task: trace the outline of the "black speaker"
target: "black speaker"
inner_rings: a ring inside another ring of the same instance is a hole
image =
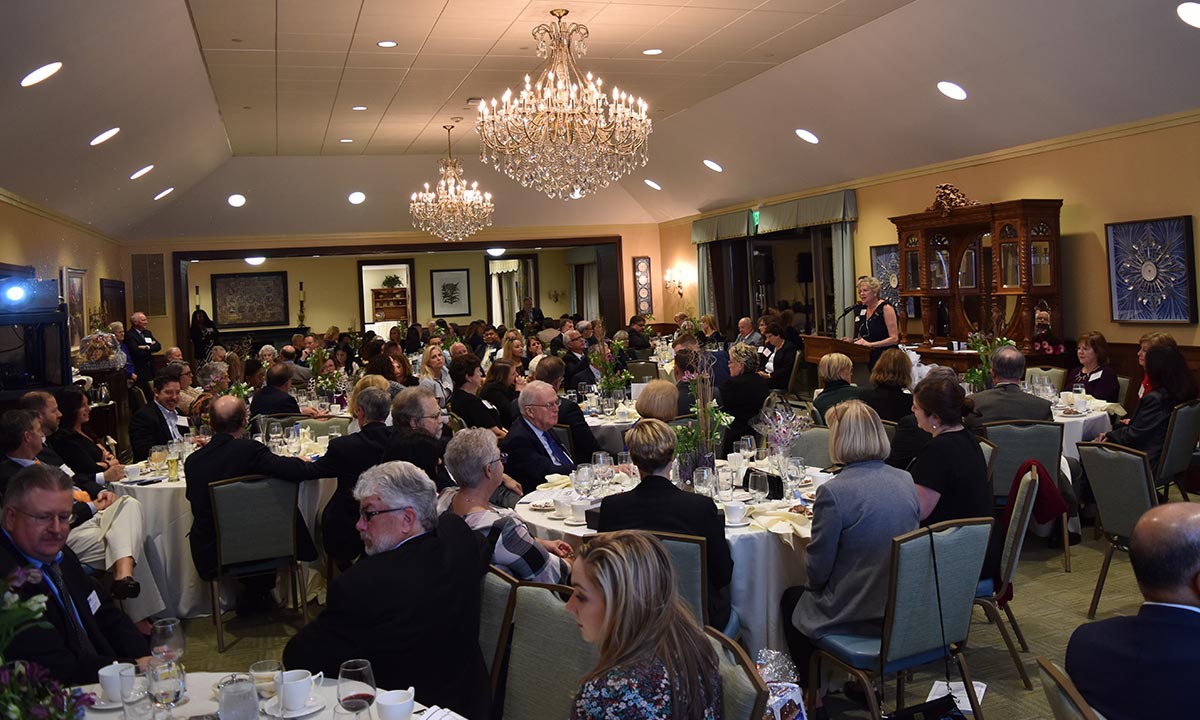
[[[798,253],[796,259],[796,282],[801,284],[814,282],[813,269],[813,258],[811,253]]]
[[[774,284],[775,280],[774,275],[773,258],[771,254],[767,253],[754,253],[753,258],[753,275],[757,284]]]

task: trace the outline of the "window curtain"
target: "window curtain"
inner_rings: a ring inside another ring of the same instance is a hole
[[[832,223],[832,239],[835,306],[833,310],[839,314],[843,308],[858,302],[854,268],[853,222]],[[851,313],[839,321],[838,337],[852,337],[855,314]]]
[[[751,210],[744,210],[694,221],[692,228],[692,243],[699,245],[720,240],[745,237],[751,234],[753,227],[753,216]]]
[[[813,197],[799,199],[760,208],[757,233],[762,234],[804,227],[851,222],[857,220],[856,194],[854,190],[846,190]]]
[[[698,277],[699,315],[717,314],[717,305],[712,267],[711,246],[707,243],[698,245]]]

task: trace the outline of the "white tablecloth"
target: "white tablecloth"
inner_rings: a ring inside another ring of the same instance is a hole
[[[1054,413],[1054,421],[1063,426],[1063,456],[1078,459],[1078,450],[1075,444],[1082,441],[1091,441],[1099,434],[1107,432],[1112,429],[1108,413],[1101,410],[1093,410],[1086,415],[1076,416],[1068,416]]]
[[[602,416],[588,416],[586,419],[590,429],[597,440],[601,448],[615,456],[625,448],[624,434],[638,419],[637,413],[632,413],[626,420],[619,420],[615,415],[610,417]],[[591,463],[591,458],[575,458],[577,463]]]
[[[118,494],[137,498],[142,505],[145,530],[147,534],[147,560],[164,600],[166,615],[185,618],[210,615],[211,607],[208,584],[199,577],[192,558],[187,534],[191,528],[193,520],[184,480],[139,486],[116,483],[110,487]],[[310,533],[314,538],[318,513],[336,488],[336,478],[327,478],[314,482],[300,483],[298,505]],[[223,601],[227,602],[232,598],[223,592]]]

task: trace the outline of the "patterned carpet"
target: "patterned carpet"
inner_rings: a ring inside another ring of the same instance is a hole
[[[1034,685],[1034,691],[1025,690],[996,629],[988,624],[981,610],[975,611],[966,658],[975,680],[988,684],[982,707],[985,717],[1006,720],[1042,720],[1051,716],[1037,674],[1035,658],[1041,654],[1062,666],[1067,640],[1076,627],[1087,621],[1086,614],[1105,548],[1104,541],[1093,540],[1088,528],[1084,542],[1071,548],[1073,573],[1063,572],[1062,551],[1047,549],[1042,541],[1032,537],[1027,541],[1018,570],[1013,609],[1030,646],[1030,653],[1020,653]],[[295,633],[300,614],[281,610],[269,616],[241,620],[230,612],[226,626],[226,653],[217,653],[215,625],[208,618],[187,621],[187,662],[190,670],[214,672],[244,670],[257,660],[280,657],[288,638]],[[1126,555],[1118,553],[1114,558],[1096,619],[1136,613],[1141,600]],[[933,681],[941,676],[941,665],[931,665],[919,672],[908,686],[908,704],[924,701]],[[868,718],[868,711],[838,695],[830,696],[830,716],[834,718]],[[895,702],[895,682],[888,683],[884,707],[891,710]]]

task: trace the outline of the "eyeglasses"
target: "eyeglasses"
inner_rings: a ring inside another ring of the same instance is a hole
[[[509,457],[507,453],[501,452],[499,456],[485,463],[485,467],[493,464],[499,462],[502,464],[507,463]]]
[[[360,509],[359,514],[362,520],[368,523],[375,517],[379,515],[400,511],[413,508],[411,506],[400,506],[402,507],[380,510],[368,510]]]
[[[44,526],[49,524],[55,519],[62,525],[68,526],[74,521],[75,517],[74,513],[54,514],[36,514],[30,513],[19,508],[14,508],[20,513],[30,518],[34,524]]]
[[[561,399],[557,397],[554,401],[546,403],[531,404],[530,406],[534,407],[547,408],[558,408],[561,404]]]

